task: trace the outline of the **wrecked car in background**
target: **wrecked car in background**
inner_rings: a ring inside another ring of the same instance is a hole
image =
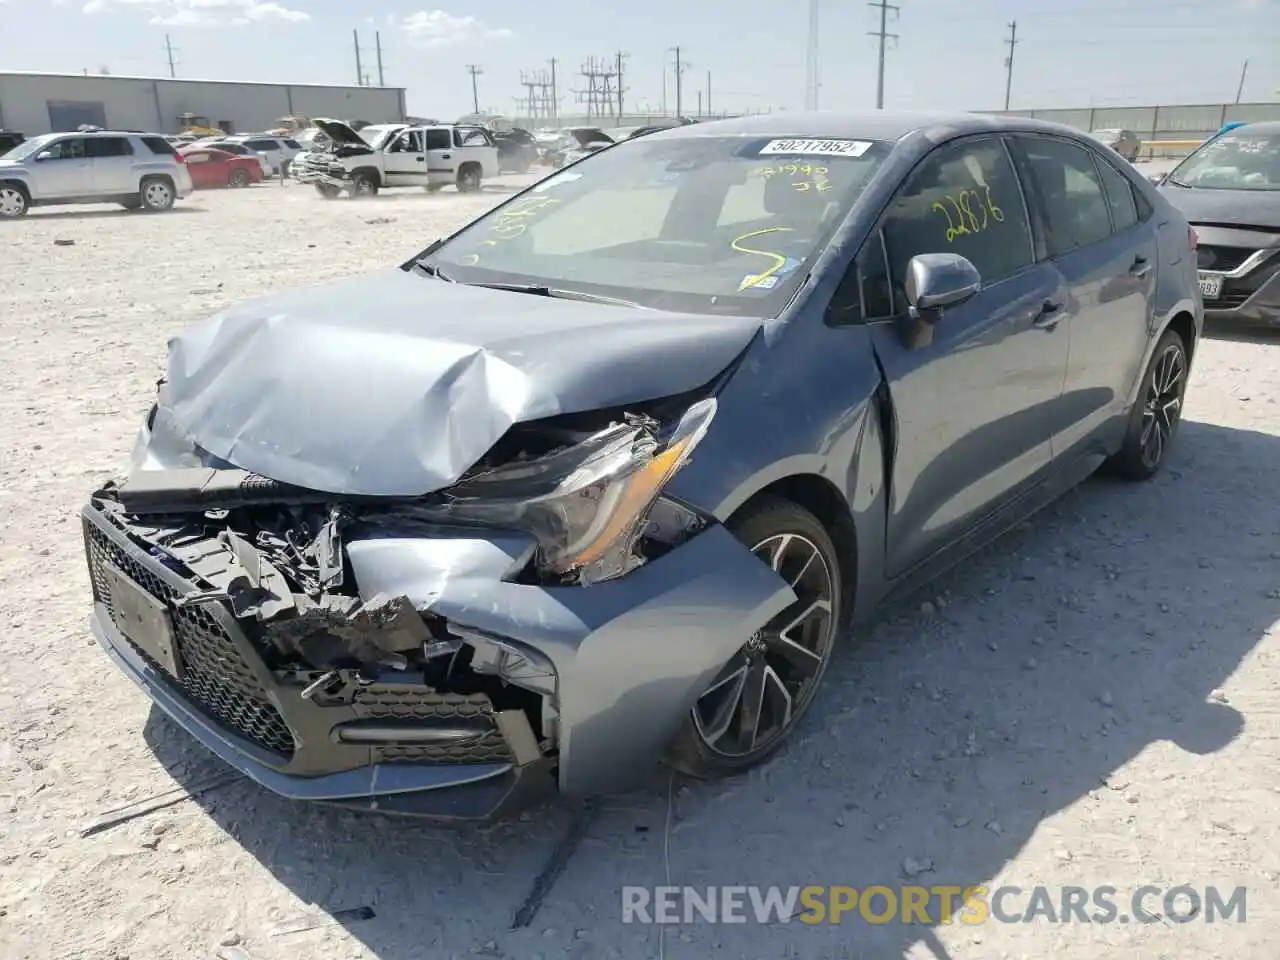
[[[607,149],[530,187],[395,269],[262,298],[224,311],[177,336],[127,475],[95,491],[82,514],[97,640],[116,664],[205,746],[256,781],[284,795],[385,811],[483,818],[553,787],[576,797],[638,786],[661,758],[695,776],[723,776],[759,763],[789,738],[814,698],[844,622],[865,619],[882,598],[945,568],[1107,462],[1133,480],[1155,476],[1170,449],[1201,324],[1193,235],[1177,212],[1118,158],[1065,127],[1012,118],[880,114],[755,117],[660,132]],[[965,219],[937,199],[960,195]],[[1086,186],[1059,190],[1068,169]]]

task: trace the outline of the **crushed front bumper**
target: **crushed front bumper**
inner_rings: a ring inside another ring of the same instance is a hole
[[[269,669],[244,624],[222,603],[174,602],[202,590],[92,504],[83,510],[86,550],[95,597],[91,630],[113,661],[147,692],[161,709],[217,755],[262,785],[284,796],[403,813],[466,819],[489,818],[554,785],[574,797],[610,792],[643,784],[699,695],[740,645],[795,599],[790,587],[722,527],[712,526],[668,554],[619,580],[585,587],[538,587],[502,580],[516,546],[471,532],[438,539],[392,538],[346,544],[361,597],[402,596],[459,630],[527,649],[554,672],[555,743],[539,744],[522,710],[494,710],[484,696],[437,693],[421,683],[374,684],[346,703],[323,703]],[[472,738],[410,750],[343,741],[337,729],[355,723],[391,722],[448,727],[461,717],[471,726]],[[170,624],[166,650],[143,638],[149,621]],[[114,602],[112,590],[129,591]]]

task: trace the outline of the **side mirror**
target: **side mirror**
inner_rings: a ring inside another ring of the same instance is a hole
[[[954,253],[929,253],[915,256],[908,262],[904,286],[912,317],[931,325],[937,322],[945,308],[964,302],[981,289],[981,278],[977,268],[966,258]]]
[[[38,161],[46,161],[53,158],[52,151],[42,151],[36,155],[35,159]]]
[[[1151,183],[1157,186],[1163,185],[1168,176],[1168,173],[1154,173],[1148,175],[1148,178]]]

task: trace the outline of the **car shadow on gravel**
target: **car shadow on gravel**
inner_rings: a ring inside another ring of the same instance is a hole
[[[658,954],[658,927],[621,923],[621,886],[810,885],[978,884],[999,874],[1049,816],[1085,799],[1116,824],[1143,820],[1139,797],[1177,788],[1154,782],[1127,788],[1112,775],[1141,751],[1163,740],[1201,756],[1222,749],[1240,733],[1244,717],[1217,691],[1280,615],[1274,575],[1280,511],[1268,478],[1280,475],[1280,438],[1188,421],[1164,473],[1147,485],[1092,479],[917,596],[888,608],[864,637],[845,642],[796,741],[761,769],[720,783],[689,783],[659,771],[648,789],[602,801],[585,837],[529,928],[511,931],[511,920],[571,819],[565,805],[548,805],[492,826],[450,828],[289,803],[247,782],[198,799],[211,818],[303,901],[328,914],[369,905],[377,915],[347,928],[382,960],[468,954],[515,957],[651,957]],[[922,924],[706,924],[695,919],[663,932],[667,955],[769,958],[898,957],[919,940],[940,960],[949,956],[936,927]],[[147,734],[160,760],[184,783],[209,773],[201,749],[154,712]],[[272,957],[285,949],[265,915],[259,927],[242,930],[250,957]],[[313,931],[288,935],[291,950],[307,950]],[[946,939],[968,938],[976,928],[946,929]]]
[[[1241,324],[1237,322],[1219,320],[1205,323],[1204,336],[1211,339],[1253,344],[1280,345],[1280,328]]]
[[[175,206],[161,213],[149,213],[139,210],[132,210],[120,208],[110,209],[95,208],[48,211],[42,208],[31,209],[27,220],[108,219],[119,217],[135,217],[139,218],[180,214],[207,213],[203,207],[193,206]]]

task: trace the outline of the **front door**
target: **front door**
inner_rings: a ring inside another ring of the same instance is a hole
[[[39,198],[55,199],[89,196],[93,191],[92,161],[87,157],[85,136],[70,136],[54,141],[39,152],[35,161],[36,172],[35,183]]]
[[[1055,453],[1104,453],[1123,429],[1131,391],[1141,374],[1152,327],[1158,250],[1155,225],[1146,206],[1140,216],[1135,192],[1128,179],[1103,156],[1072,141],[1049,137],[1019,136],[1014,140],[1023,155],[1033,197],[1039,206],[1047,253],[1061,273],[1069,293],[1065,326],[1069,333],[1069,359],[1063,395],[1064,420],[1055,439]]]
[[[384,152],[384,167],[385,181],[388,186],[407,186],[426,185],[428,181],[427,166],[427,156],[423,142],[423,130],[407,130],[394,137]]]
[[[864,302],[876,351],[888,385],[896,416],[886,552],[890,577],[905,574],[966,534],[1047,471],[1067,360],[1067,333],[1058,320],[1065,292],[1054,267],[1036,260],[1023,192],[1003,139],[989,136],[955,140],[935,150],[912,172],[859,257]],[[958,253],[971,261],[982,277],[982,289],[968,300],[945,310],[928,339],[910,335],[919,329],[908,315],[903,282],[909,260],[917,254]]]

